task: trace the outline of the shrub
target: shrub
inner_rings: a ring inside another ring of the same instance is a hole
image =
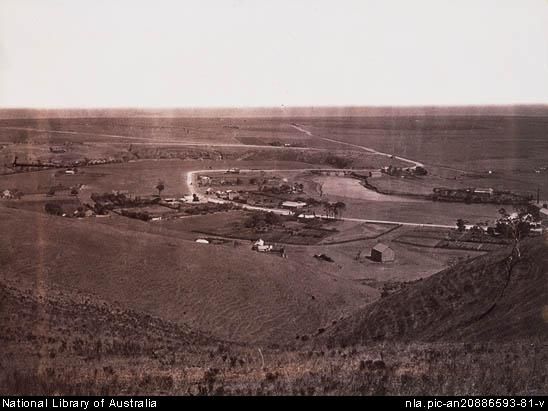
[[[53,215],[62,216],[64,213],[63,209],[60,205],[56,203],[49,202],[45,204],[45,211],[49,214]]]

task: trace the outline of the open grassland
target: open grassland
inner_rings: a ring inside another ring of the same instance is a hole
[[[346,205],[343,217],[388,221],[427,224],[439,224],[443,225],[454,226],[459,218],[475,223],[480,222],[496,220],[499,216],[498,211],[501,208],[495,204],[480,204],[446,203],[430,201],[409,201],[401,202],[387,201],[375,201],[359,200],[354,198],[330,196],[330,201],[343,201]]]
[[[516,166],[518,161],[530,160],[530,164],[536,160],[545,161],[541,153],[547,149],[545,134],[548,123],[548,117],[483,117],[475,116],[467,117],[447,116],[425,117],[420,118],[406,117],[348,118],[309,119],[301,124],[315,136],[330,138],[374,148],[378,150],[414,159],[422,159],[427,164],[459,167],[472,167],[480,170],[486,168],[494,161],[502,161],[508,166]]]
[[[198,331],[206,331],[216,336],[231,340],[280,342],[294,339],[296,335],[310,333],[344,314],[372,301],[379,295],[376,290],[304,268],[295,259],[282,259],[274,255],[260,255],[248,249],[198,244],[169,236],[141,233],[137,236],[130,231],[89,220],[71,220],[18,210],[0,208],[3,235],[0,240],[1,277],[16,281],[20,286],[38,290],[45,286],[58,287],[90,293],[111,302],[117,301],[124,307],[149,313],[177,323],[186,323]]]
[[[35,143],[44,142],[52,142],[57,143],[69,140],[80,142],[90,141],[97,142],[110,142],[118,140],[130,143],[134,141],[160,142],[171,141],[222,143],[237,143],[234,137],[237,131],[232,128],[221,119],[159,118],[84,118],[60,119],[52,118],[48,119],[0,120],[0,141],[26,142],[31,141]]]
[[[456,261],[465,260],[481,254],[472,250],[432,249],[426,249],[415,244],[404,244],[396,240],[408,230],[404,228],[398,228],[381,235],[380,237],[332,245],[320,244],[306,247],[298,246],[291,246],[285,247],[290,259],[297,259],[305,267],[319,272],[324,271],[337,278],[348,279],[380,289],[386,284],[406,282],[428,277],[452,264]],[[384,263],[373,262],[370,258],[371,249],[379,242],[389,245],[394,250],[396,257],[394,262]],[[331,263],[312,258],[317,254],[326,254],[335,261]]]

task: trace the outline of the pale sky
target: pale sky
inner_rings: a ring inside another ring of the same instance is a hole
[[[0,0],[0,107],[179,107],[401,105],[440,105],[548,103],[548,0],[187,0]]]

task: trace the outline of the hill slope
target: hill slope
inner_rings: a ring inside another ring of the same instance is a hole
[[[160,235],[134,232],[97,223],[93,219],[85,220],[66,219],[37,213],[0,207],[0,279],[15,281],[18,288],[29,289],[40,296],[42,289],[56,288],[68,291],[81,291],[112,303],[118,302],[122,307],[150,314],[167,321],[189,325],[193,330],[231,341],[280,343],[295,340],[296,335],[311,334],[340,316],[365,304],[377,296],[377,290],[300,268],[298,261],[253,252],[246,247],[206,245]]]
[[[368,306],[331,327],[322,339],[332,345],[350,345],[376,341],[441,341],[456,342],[528,340],[546,341],[548,337],[547,305],[548,301],[548,242],[542,238],[528,239],[522,246],[523,254],[519,262],[511,263],[508,257],[511,250],[505,250],[480,257],[448,269]]]
[[[213,341],[191,332],[188,328],[140,313],[123,309],[85,294],[49,289],[39,297],[0,281],[0,395],[75,395],[224,394],[252,395],[279,394],[389,395],[536,394],[546,393],[546,376],[542,364],[546,364],[548,352],[541,346],[524,342],[464,344],[453,343],[415,344],[375,344],[344,349],[295,350],[273,349]]]

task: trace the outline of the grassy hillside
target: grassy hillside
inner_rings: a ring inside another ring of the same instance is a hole
[[[527,240],[522,246],[524,251],[521,259],[512,261],[508,258],[511,250],[505,250],[483,256],[445,270],[397,293],[391,295],[353,314],[329,329],[324,338],[331,345],[343,345],[364,344],[376,341],[508,341],[520,339],[545,342],[548,337],[547,303],[548,299],[548,249],[546,238],[536,238]]]
[[[522,261],[514,266],[508,280],[496,280],[503,272],[505,253],[491,254],[418,282],[343,320],[326,331],[329,347],[322,338],[315,339],[314,344],[289,347],[267,347],[263,344],[236,344],[211,338],[195,331],[175,315],[171,321],[165,319],[178,310],[169,293],[155,289],[164,281],[172,290],[180,281],[164,276],[162,269],[151,271],[161,279],[147,278],[154,290],[141,291],[150,265],[128,272],[116,265],[108,250],[123,240],[139,253],[159,251],[151,243],[165,241],[163,236],[143,235],[150,247],[139,248],[138,243],[110,228],[47,218],[38,214],[13,210],[1,210],[2,222],[0,301],[0,394],[93,394],[97,395],[138,394],[262,395],[266,394],[401,395],[503,395],[545,394],[548,381],[544,366],[548,358],[546,346],[546,318],[538,317],[538,308],[546,304],[546,247],[541,239],[530,243]],[[280,292],[292,298],[299,295],[298,281],[287,282],[286,289],[272,289],[273,280],[266,277],[271,300]],[[235,314],[225,317],[228,328],[237,319],[251,323],[255,318],[235,309]],[[257,309],[273,309],[272,305],[260,308],[261,293],[255,290],[244,296]],[[216,304],[203,302],[199,308],[213,319],[218,315]],[[293,327],[285,318],[279,318],[281,324],[269,323],[274,330]],[[224,255],[225,251],[207,248],[210,260]],[[199,257],[201,252],[191,243],[181,241]],[[117,246],[118,258],[129,258],[123,247]],[[34,265],[16,259],[16,255],[34,259]],[[122,281],[130,272],[139,286],[131,286],[132,280]],[[72,259],[80,262],[78,271],[72,264],[61,270]],[[374,332],[382,338],[376,342],[367,337]],[[302,330],[308,325],[301,319],[295,326]],[[180,278],[191,277],[187,271],[179,270]],[[58,240],[53,255],[48,245]],[[398,318],[405,318],[404,327],[398,328]],[[230,269],[225,267],[214,272],[217,276]],[[327,286],[321,276],[317,281],[320,286]],[[353,347],[343,347],[354,342],[364,342]],[[291,313],[298,313],[297,307],[290,306]],[[222,294],[219,290],[215,301],[220,301]],[[199,278],[208,276],[203,268]],[[429,310],[426,300],[435,303]],[[157,299],[143,299],[146,294]],[[292,276],[304,275],[296,270]],[[326,311],[337,308],[327,305]]]
[[[31,212],[0,207],[0,278],[11,280],[20,288],[29,289],[38,294],[44,289],[60,287],[68,292],[81,291],[112,303],[118,302],[122,307],[147,313],[180,324],[187,324],[197,331],[206,332],[223,339],[250,342],[282,343],[295,340],[297,335],[313,334],[321,327],[377,298],[378,291],[352,282],[302,268],[299,261],[256,253],[245,247],[234,247],[230,245],[204,245],[177,238],[147,233],[136,233],[126,229],[104,225],[94,220],[71,220]]]
[[[456,343],[387,343],[372,344],[353,348],[275,349],[236,345],[212,340],[190,332],[188,328],[134,311],[124,309],[85,294],[49,289],[40,297],[0,281],[0,394],[131,395],[167,394],[232,395],[253,395],[284,394],[303,395],[324,394],[335,395],[504,394],[509,395],[546,393],[547,378],[542,364],[546,364],[548,352],[541,345],[528,342],[460,344]]]

